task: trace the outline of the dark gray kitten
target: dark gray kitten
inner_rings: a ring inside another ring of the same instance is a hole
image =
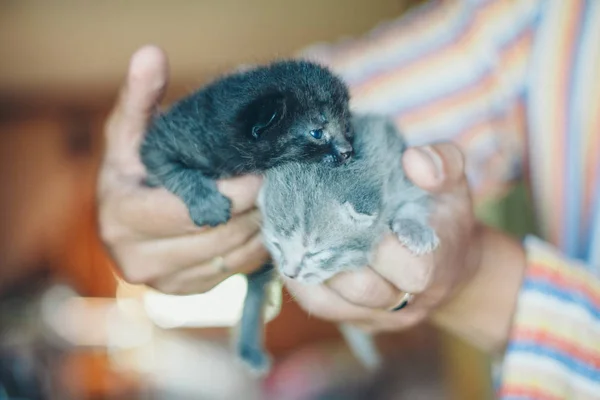
[[[430,201],[429,194],[411,183],[405,175],[401,163],[401,155],[407,148],[404,140],[392,121],[382,116],[372,115],[358,115],[353,118],[355,136],[353,145],[355,153],[349,162],[337,168],[329,168],[316,164],[287,163],[266,172],[258,203],[263,216],[262,231],[265,243],[282,275],[306,284],[320,284],[340,272],[354,270],[369,265],[375,249],[386,232],[393,232],[404,245],[416,255],[431,252],[438,246],[439,240],[435,232],[428,222]],[[342,331],[356,355],[369,365],[377,364],[376,348],[369,338],[346,326],[342,326]],[[263,327],[250,328],[252,323],[259,324],[259,312],[248,303],[244,310],[247,332],[255,332]],[[261,287],[249,285],[248,299],[259,299]],[[253,358],[258,359],[267,357],[260,354],[262,347],[256,343],[258,337],[254,337]],[[262,271],[263,280],[269,277]],[[252,343],[247,337],[243,342]]]
[[[315,163],[320,162],[334,166],[344,163],[352,154],[352,133],[348,106],[349,96],[346,85],[327,69],[316,64],[303,61],[281,61],[222,77],[176,103],[166,112],[153,119],[141,147],[141,158],[149,174],[148,185],[162,185],[183,199],[194,222],[200,226],[206,225],[215,226],[226,222],[230,217],[230,201],[217,191],[215,180],[250,173],[258,173],[290,161]]]

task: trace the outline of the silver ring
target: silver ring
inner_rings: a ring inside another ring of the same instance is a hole
[[[404,308],[412,302],[414,298],[414,294],[408,292],[404,292],[398,304],[388,311],[392,312],[398,311]]]
[[[224,258],[222,256],[218,256],[213,258],[210,262],[213,267],[220,273],[226,273],[227,269]]]

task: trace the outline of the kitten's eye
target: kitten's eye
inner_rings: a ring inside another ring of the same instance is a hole
[[[323,136],[323,129],[315,129],[310,131],[311,136],[318,140],[322,138]]]

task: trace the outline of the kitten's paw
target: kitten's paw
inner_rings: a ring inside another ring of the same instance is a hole
[[[420,255],[429,253],[436,249],[439,244],[439,239],[434,229],[427,225],[413,219],[405,218],[401,218],[392,221],[391,228],[403,245],[415,255]]]
[[[272,362],[269,356],[263,351],[254,347],[246,346],[241,346],[238,350],[238,355],[243,363],[250,371],[254,375],[258,377],[265,376],[269,372],[271,368]]]
[[[197,200],[198,202],[189,206],[189,210],[190,216],[196,225],[201,226],[209,226],[214,227],[225,223],[231,218],[231,201],[223,195],[217,193],[217,194]]]

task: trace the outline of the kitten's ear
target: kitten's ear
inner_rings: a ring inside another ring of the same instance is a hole
[[[286,112],[286,98],[284,94],[280,93],[273,93],[261,97],[253,101],[248,107],[246,111],[250,121],[251,121],[251,136],[258,140],[266,130],[280,122]]]
[[[340,212],[343,218],[349,222],[354,224],[358,224],[364,226],[370,226],[374,223],[378,216],[376,212],[372,214],[361,213],[357,211],[353,204],[347,201],[343,203],[342,202]]]

